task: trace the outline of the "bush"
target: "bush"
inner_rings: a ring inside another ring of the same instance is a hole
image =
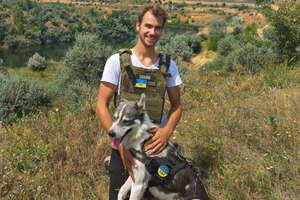
[[[233,51],[236,49],[238,49],[241,45],[239,41],[234,38],[234,37],[229,35],[222,39],[218,42],[217,51],[221,56],[227,56]]]
[[[96,23],[97,23],[98,35],[100,35],[103,40],[110,41],[110,43],[119,45],[120,44],[125,43],[134,39],[136,35],[135,30],[135,24],[133,20],[124,14],[126,16],[122,16],[122,11],[121,13],[117,12],[114,12],[113,14],[106,19],[102,18],[97,18]],[[117,16],[118,17],[113,17],[113,16]]]
[[[226,68],[229,69],[237,65],[241,65],[247,70],[252,73],[256,73],[263,68],[266,63],[272,58],[272,54],[270,50],[269,49],[261,48],[257,47],[252,44],[249,43],[236,50],[233,52],[227,58],[227,62],[225,62]]]
[[[300,41],[299,16],[300,10],[300,4],[292,0],[285,1],[280,1],[278,5],[278,9],[272,9],[270,6],[266,5],[264,13],[267,19],[270,23],[273,28],[274,34],[278,39],[275,44],[278,52],[282,60],[288,59],[290,62],[291,60],[296,61],[300,58],[299,53],[297,50],[298,45],[299,47]]]
[[[27,66],[31,68],[34,71],[42,71],[46,69],[46,60],[45,58],[41,56],[36,52],[31,58],[30,57],[27,63]]]
[[[184,60],[188,60],[192,57],[194,53],[199,53],[201,49],[201,41],[204,40],[200,37],[195,35],[181,34],[176,34],[175,36],[171,34],[165,34],[167,35],[163,35],[157,45],[158,51],[162,53],[166,53],[172,56],[173,59],[178,60],[182,59]]]
[[[239,16],[233,16],[231,20],[233,21],[231,22],[233,27],[233,34],[236,35],[242,33],[244,29],[243,25],[243,21],[241,17]]]
[[[80,34],[76,36],[76,41],[72,49],[69,50],[66,55],[63,62],[63,66],[69,69],[67,72],[70,79],[76,80],[80,80],[86,83],[90,84],[94,84],[98,85],[100,81],[106,60],[112,53],[112,49],[109,45],[104,45],[98,38],[96,35],[88,35]]]
[[[223,37],[225,35],[226,31],[226,24],[225,20],[217,18],[216,18],[212,20],[211,20],[209,24],[209,33],[212,37],[212,35],[216,35],[220,37]]]
[[[4,62],[2,58],[0,58],[0,72],[2,68],[3,70],[4,64]]]
[[[204,69],[204,68],[208,70],[217,70],[222,69],[225,63],[225,59],[226,59],[224,56],[218,55],[214,58],[215,59],[211,61],[206,63],[200,68],[198,69],[200,70]]]
[[[40,106],[48,106],[51,102],[51,95],[50,91],[46,88],[40,85],[35,81],[30,81],[14,76],[6,76],[0,73],[0,119],[4,124],[8,124],[13,122],[25,115],[32,113],[37,112]]]
[[[209,41],[208,39],[205,43],[206,48],[209,50],[211,50],[216,51],[218,46],[218,43],[221,38],[219,35],[211,35],[209,39]]]

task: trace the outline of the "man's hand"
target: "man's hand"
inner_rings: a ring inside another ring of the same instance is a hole
[[[161,152],[165,147],[172,132],[169,131],[165,128],[156,128],[148,130],[148,132],[154,134],[154,136],[149,140],[145,143],[145,153],[146,151],[149,155],[157,154]],[[148,153],[147,151],[151,150]]]
[[[133,182],[135,182],[135,179],[133,174],[132,167],[133,165],[136,169],[137,167],[137,166],[134,160],[133,161],[133,157],[130,152],[125,149],[122,145],[121,143],[118,147],[118,149],[120,153],[123,164],[126,171],[128,171],[129,174]]]

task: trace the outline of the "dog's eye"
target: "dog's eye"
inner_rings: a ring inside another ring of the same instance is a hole
[[[132,124],[133,121],[131,120],[123,120],[123,123],[129,125],[127,124]]]

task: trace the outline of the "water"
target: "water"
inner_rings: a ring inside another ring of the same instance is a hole
[[[51,59],[57,61],[61,60],[65,55],[68,50],[73,44],[71,43],[61,43],[57,44],[50,44],[41,46],[37,46],[13,50],[15,49],[1,49],[0,47],[0,56],[4,61],[4,66],[7,67],[15,67],[19,68],[21,67],[25,67],[27,62],[29,58],[35,54],[36,52],[47,59]]]

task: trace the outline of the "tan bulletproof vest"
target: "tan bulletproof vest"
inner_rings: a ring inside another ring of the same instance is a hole
[[[142,93],[146,93],[146,109],[148,113],[150,118],[156,123],[160,124],[161,122],[163,111],[168,78],[172,76],[168,72],[169,67],[170,63],[170,56],[165,54],[159,54],[159,65],[158,69],[147,69],[139,67],[133,66],[131,60],[130,56],[132,52],[128,49],[124,49],[119,51],[120,56],[121,76],[120,89],[120,93],[115,99],[115,107],[121,99],[126,99],[132,101],[138,101]]]

